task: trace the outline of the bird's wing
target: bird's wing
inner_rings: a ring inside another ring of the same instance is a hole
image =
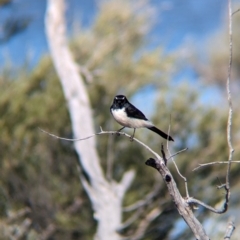
[[[129,106],[127,107],[126,108],[126,112],[128,117],[135,118],[143,120],[147,120],[148,122],[148,120],[145,116],[141,111],[131,104],[129,102]]]

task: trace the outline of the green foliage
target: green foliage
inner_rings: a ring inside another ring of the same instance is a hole
[[[189,180],[190,194],[210,204],[217,203],[222,199],[221,193],[205,194],[215,190],[218,176],[223,182],[226,169],[226,165],[207,167],[193,174],[192,170],[198,163],[227,160],[228,156],[226,137],[227,107],[211,107],[201,104],[199,98],[203,91],[185,83],[176,84],[169,81],[175,68],[175,56],[165,55],[160,47],[150,51],[146,51],[147,35],[151,25],[151,9],[147,4],[142,11],[130,1],[108,1],[102,3],[94,24],[88,29],[75,36],[71,43],[72,51],[84,77],[93,109],[96,133],[100,126],[105,130],[112,130],[121,128],[111,118],[109,108],[114,95],[121,93],[125,94],[130,98],[145,86],[152,85],[157,96],[152,121],[164,131],[168,130],[171,114],[171,134],[174,138],[172,153],[186,147],[189,150],[175,157],[180,170]],[[56,229],[52,236],[57,239],[91,239],[95,231],[95,225],[90,204],[81,186],[76,166],[78,160],[71,143],[54,139],[39,131],[39,127],[60,136],[72,138],[71,126],[66,105],[59,82],[49,58],[45,57],[31,73],[20,71],[10,74],[4,73],[0,79],[0,130],[1,134],[0,145],[0,214],[5,224],[9,213],[27,206],[31,208],[30,218],[33,222],[26,239],[36,239],[45,232],[50,223],[55,225]],[[146,206],[142,208],[138,219],[122,233],[131,234],[150,209],[160,205],[162,213],[150,226],[144,239],[166,239],[169,232],[178,218],[165,186],[155,170],[147,167],[144,163],[151,155],[135,143],[121,136],[99,136],[97,144],[103,167],[109,179],[119,180],[125,171],[132,168],[136,170],[136,178],[124,200],[124,206],[143,198],[152,190],[154,183],[159,183],[158,195]],[[142,129],[137,131],[137,136],[160,154],[162,139],[151,132]],[[233,122],[233,141],[239,144],[239,135],[238,126],[240,114],[236,113]],[[184,183],[169,160],[169,165],[184,196]],[[232,176],[237,178],[232,183],[237,183],[238,165],[233,165]],[[131,216],[131,212],[123,215],[124,220]],[[235,156],[239,158],[239,149]]]
[[[74,152],[72,144],[55,140],[43,133],[37,128],[42,128],[53,132],[59,135],[71,137],[71,127],[68,113],[63,96],[60,84],[57,78],[49,58],[45,58],[41,62],[31,74],[22,76],[20,75],[14,79],[1,79],[0,86],[0,112],[1,116],[0,123],[1,138],[0,142],[1,154],[0,152],[1,159],[0,163],[1,171],[0,187],[5,191],[1,191],[1,215],[3,214],[3,210],[8,212],[28,206],[32,209],[30,216],[33,222],[32,225],[36,232],[42,232],[50,223],[56,222],[57,227],[62,221],[59,217],[71,220],[71,229],[77,226],[80,219],[80,215],[84,210],[77,209],[77,211],[70,214],[65,210],[72,205],[79,194],[82,196],[82,205],[89,206],[78,179],[78,174],[76,170],[76,166],[77,158]],[[79,231],[86,231],[86,229],[80,227]],[[7,209],[2,209],[7,204]]]

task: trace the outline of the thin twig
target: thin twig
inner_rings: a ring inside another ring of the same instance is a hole
[[[189,197],[189,194],[187,182],[187,178],[185,177],[181,174],[175,161],[173,158],[171,158],[173,163],[174,163],[176,169],[180,177],[184,180],[186,192],[186,197]]]
[[[206,204],[203,202],[199,200],[192,197],[188,197],[187,199],[187,203],[190,204],[196,204],[200,205],[209,210],[215,213],[220,214],[224,213],[226,212],[228,208],[229,196],[230,192],[229,191],[226,187],[226,186],[223,185],[223,186],[225,189],[225,201],[222,208],[221,209],[217,209],[210,206],[211,205]]]
[[[135,233],[130,239],[133,240],[138,240],[142,239],[142,238],[146,232],[146,230],[150,223],[155,219],[162,213],[162,209],[156,208],[155,208],[145,215],[145,216],[140,222],[140,223]]]
[[[158,160],[151,158],[150,158],[144,163],[148,166],[155,168],[161,175],[165,181],[168,188],[170,194],[177,208],[179,213],[183,218],[185,221],[189,226],[194,234],[196,239],[206,240],[210,240],[206,233],[202,225],[197,219],[194,215],[193,213],[191,204],[187,204],[187,199],[185,200],[181,195],[177,187],[177,185],[172,175],[169,170],[165,164],[161,163],[160,164]]]
[[[176,163],[175,162],[174,158],[173,157],[186,150],[188,149],[186,147],[185,149],[178,151],[180,152],[174,153],[176,154],[171,154],[170,150],[168,146],[168,141],[167,144],[167,150],[170,156],[167,160],[170,159],[172,159],[172,161],[174,164],[177,171],[179,175],[184,181],[185,182],[186,196],[189,197],[188,187],[187,182],[187,178],[184,177],[180,172]],[[169,135],[171,127],[171,114],[170,117],[170,122],[168,130],[168,135]]]
[[[231,140],[232,134],[231,136],[232,130],[232,117],[233,113],[232,102],[230,87],[231,74],[232,62],[232,15],[231,0],[228,0],[228,4],[229,24],[229,58],[228,71],[228,75],[226,85],[227,92],[228,98],[229,110],[227,128],[227,139],[229,150],[229,155],[227,171],[226,178],[226,190],[229,191],[229,193],[228,195],[230,199],[230,182],[229,179],[231,167],[231,164],[233,156],[234,149],[233,148]]]
[[[39,129],[40,131],[44,133],[48,134],[48,135],[61,140],[69,141],[73,142],[85,140],[89,139],[97,135],[100,135],[101,133],[102,132],[94,134],[84,138],[71,139],[67,138],[60,137],[51,133],[48,132],[40,128]]]
[[[238,12],[240,11],[240,8],[238,9],[232,13],[232,16]]]
[[[180,172],[176,163],[173,157],[171,158],[173,163],[174,163],[176,169],[180,177],[184,180],[186,193],[186,197],[188,198],[189,196],[188,186],[187,182],[187,178],[183,176]]]
[[[200,169],[200,168],[212,165],[223,164],[229,164],[229,162],[227,161],[220,161],[218,162],[211,162],[203,164],[198,164],[200,165],[192,170],[193,171],[195,171]],[[240,163],[240,161],[238,160],[234,161],[231,161],[231,163]]]
[[[187,179],[181,174],[177,165],[174,159],[172,157],[172,162],[173,162],[178,173],[181,178],[186,182],[187,182]]]
[[[123,207],[123,211],[126,212],[132,211],[149,204],[155,197],[159,194],[160,186],[159,184],[155,184],[154,190],[151,192],[147,194],[145,198],[134,203],[126,207]]]
[[[119,135],[123,135],[131,139],[131,136],[124,132],[114,131],[104,131],[100,126],[100,132],[96,133],[86,137],[82,138],[75,139],[71,139],[60,137],[51,133],[48,132],[40,128],[38,129],[44,133],[48,134],[48,135],[61,140],[76,142],[77,141],[81,141],[86,140],[98,135],[111,134]],[[154,155],[158,160],[163,161],[159,154],[158,154],[145,144],[139,140],[135,138],[132,138],[132,141],[135,141],[144,147]]]
[[[184,180],[186,192],[186,196],[188,199],[189,195],[187,182],[187,178],[183,176],[180,172],[178,167],[173,157],[178,154],[185,151],[186,150],[188,149],[186,148],[181,150],[174,154],[170,154],[172,153],[170,151],[168,147],[167,149],[170,156],[168,159],[171,159],[177,171],[177,172],[182,179]]]
[[[185,148],[173,154],[169,157],[168,158],[167,160],[169,160],[169,159],[174,157],[175,156],[189,149],[187,148]]]
[[[226,182],[220,186],[218,186],[218,189],[224,188],[226,192],[225,195],[225,201],[222,209],[219,210],[212,207],[196,199],[192,198],[188,198],[188,200],[187,200],[189,204],[197,204],[201,205],[209,210],[219,214],[226,212],[228,208],[228,204],[230,199],[230,183],[229,179],[231,167],[231,162],[235,162],[239,163],[239,161],[232,161],[233,157],[234,149],[233,149],[231,136],[232,130],[232,117],[233,113],[232,102],[230,87],[231,74],[232,62],[232,17],[231,0],[228,0],[228,4],[229,26],[229,55],[228,74],[226,84],[226,88],[227,92],[229,109],[228,115],[227,130],[227,139],[229,151],[229,156],[228,161],[224,162],[214,162],[203,164],[199,164],[199,166],[192,171],[194,171],[200,168],[200,167],[212,165],[217,164],[228,164],[226,176]]]

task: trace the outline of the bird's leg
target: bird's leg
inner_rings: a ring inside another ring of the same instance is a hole
[[[125,127],[123,127],[117,131],[117,136],[120,136],[119,132],[123,130]]]
[[[135,129],[136,131],[135,127],[134,130],[133,134],[130,138],[130,141],[134,141],[133,140],[135,133]]]

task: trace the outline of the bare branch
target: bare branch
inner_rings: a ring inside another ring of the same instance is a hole
[[[97,135],[99,135],[99,133],[94,134],[89,136],[85,138],[82,138],[72,139],[60,137],[51,133],[48,132],[40,128],[38,129],[44,133],[48,134],[48,135],[61,140],[69,141],[73,142],[85,140],[89,139]]]
[[[170,151],[168,147],[167,149],[169,153],[169,155],[172,155],[167,159],[171,158],[174,165],[177,171],[177,172],[182,179],[184,180],[186,193],[187,198],[189,197],[189,193],[188,189],[187,178],[182,175],[179,170],[177,164],[176,165],[174,158],[172,158],[176,155],[180,154],[180,153],[185,151],[186,150],[188,149],[186,148],[181,150],[174,154],[170,154],[172,153]]]
[[[228,115],[227,132],[227,139],[229,150],[229,157],[228,161],[229,163],[227,168],[226,179],[226,185],[225,189],[229,193],[225,196],[229,198],[227,199],[226,200],[226,204],[228,204],[230,196],[230,184],[229,177],[231,168],[231,164],[233,156],[234,150],[232,144],[232,119],[233,111],[232,104],[232,100],[230,88],[231,73],[232,63],[232,13],[231,0],[228,0],[228,4],[229,24],[229,56],[228,75],[226,85],[227,93],[228,97],[229,111]],[[227,210],[227,205],[226,208]]]
[[[232,102],[230,87],[231,72],[232,64],[232,17],[231,0],[228,0],[228,4],[229,26],[229,58],[228,71],[228,75],[226,85],[227,92],[228,98],[229,112],[228,112],[227,133],[227,139],[229,151],[229,157],[228,161],[216,162],[212,162],[204,164],[199,164],[199,166],[192,170],[194,171],[204,166],[206,166],[218,164],[228,164],[226,176],[226,183],[218,187],[218,189],[220,189],[224,187],[226,192],[225,197],[225,201],[222,209],[219,210],[212,207],[196,199],[192,198],[188,198],[188,203],[198,204],[208,209],[213,212],[220,214],[221,214],[227,211],[230,197],[230,186],[229,177],[231,168],[231,164],[232,162],[239,163],[239,161],[232,161],[234,150],[232,144],[232,117],[233,113]]]
[[[198,164],[200,165],[192,170],[194,171],[199,170],[201,168],[207,166],[221,164],[229,164],[229,162],[227,161],[221,161],[217,162],[211,162],[203,164]],[[231,163],[240,163],[240,161],[238,160],[234,161],[231,161]]]
[[[189,193],[188,189],[187,180],[180,172],[176,163],[175,162],[173,157],[177,155],[186,150],[188,149],[186,147],[185,149],[178,151],[180,152],[174,153],[176,154],[171,154],[168,144],[167,142],[167,149],[170,156],[166,161],[167,163],[167,160],[172,159],[172,163],[173,162],[176,169],[180,177],[184,180],[185,184],[186,196],[189,197]],[[170,125],[169,123],[168,135],[169,133],[171,128],[171,124]],[[171,123],[171,114],[170,116],[170,123]]]
[[[77,141],[81,141],[86,140],[98,135],[111,134],[119,135],[123,135],[131,139],[131,137],[131,136],[124,132],[114,131],[104,131],[100,126],[100,132],[93,134],[84,138],[72,139],[65,138],[61,137],[58,136],[48,132],[40,128],[38,129],[44,133],[48,134],[48,135],[61,140],[76,142]],[[135,138],[134,138],[131,140],[135,141],[144,147],[149,151],[158,159],[161,161],[163,161],[163,160],[158,154],[145,144],[139,140]]]
[[[180,177],[184,180],[186,193],[186,196],[189,197],[189,194],[187,182],[187,178],[182,175],[179,170],[177,164],[176,164],[174,159],[172,157],[172,161]]]
[[[123,208],[123,211],[126,212],[132,211],[144,206],[150,203],[153,199],[153,198],[157,196],[159,192],[160,186],[159,184],[156,184],[153,191],[147,194],[145,198],[132,204],[128,206]]]
[[[169,157],[168,158],[167,160],[169,160],[169,159],[174,157],[175,156],[189,149],[187,148],[185,148],[173,154]]]
[[[148,146],[139,140],[135,138],[132,139],[144,147],[155,156],[157,160],[150,158],[146,163],[146,164],[155,168],[160,172],[163,178],[166,182],[169,190],[169,192],[173,199],[181,216],[182,216],[198,239],[209,240],[209,239],[204,230],[202,226],[199,222],[195,217],[191,209],[191,206],[187,204],[187,203],[181,196],[179,192],[175,182],[170,172],[166,166],[162,158]],[[110,134],[123,135],[131,139],[130,135],[126,134],[125,132],[111,131],[104,131],[100,127],[100,132],[84,138],[80,139],[68,139],[59,137],[55,135],[42,130],[41,131],[55,138],[70,141],[78,141],[85,140],[97,135]],[[145,223],[141,223],[145,226],[142,227],[147,227],[151,219],[153,219],[160,214],[159,208],[158,210],[151,212]],[[88,183],[82,179],[83,185],[85,185]],[[89,189],[85,186],[85,190],[92,191]],[[138,233],[137,236],[142,235]],[[139,238],[134,238],[137,239]],[[90,195],[91,198],[91,194]]]
[[[188,198],[187,201],[189,204],[196,204],[200,205],[213,212],[219,214],[225,213],[227,211],[228,207],[230,192],[230,191],[226,186],[225,184],[218,187],[218,189],[220,189],[224,187],[226,193],[225,194],[225,199],[222,209],[217,209],[210,206],[206,204],[201,201],[191,197]]]
[[[188,203],[181,195],[178,189],[175,181],[169,170],[165,164],[163,163],[165,162],[160,162],[157,160],[151,158],[146,161],[146,165],[150,166],[154,168],[160,173],[166,184],[168,188],[168,190],[175,204],[180,215],[182,216],[186,223],[187,223],[197,239],[205,240],[209,240],[209,238],[206,233],[201,224],[196,218],[193,213],[191,204]]]
[[[135,203],[127,207],[123,208],[123,211],[127,212],[137,210],[134,214],[123,223],[120,229],[121,230],[127,227],[140,218],[139,217],[143,212],[145,206],[150,204],[159,193],[160,186],[158,185],[160,184],[156,184],[153,191],[146,196],[145,199],[138,201]],[[159,204],[161,205],[166,201],[162,202]],[[132,239],[131,237],[130,239]]]
[[[141,239],[144,235],[146,231],[147,228],[151,222],[159,216],[162,212],[162,210],[158,208],[155,208],[153,209],[146,215],[144,219],[142,219],[135,234],[129,239],[133,240],[137,240]]]
[[[229,59],[228,72],[228,76],[226,86],[228,96],[229,110],[228,120],[227,131],[227,137],[229,149],[229,161],[228,174],[227,178],[229,177],[229,173],[231,165],[232,158],[234,150],[232,144],[231,134],[232,130],[232,119],[233,111],[232,104],[232,100],[230,86],[231,75],[232,61],[232,17],[231,0],[228,0],[229,6],[228,5],[229,15]]]
[[[232,161],[233,157],[234,150],[232,144],[232,117],[233,113],[232,102],[230,87],[231,74],[232,62],[232,15],[237,12],[232,13],[231,4],[231,0],[228,0],[228,4],[229,26],[229,58],[228,71],[228,75],[226,83],[226,87],[228,98],[229,112],[228,112],[227,133],[227,139],[229,151],[229,157],[228,161],[216,162],[212,162],[204,164],[199,164],[199,166],[192,171],[194,171],[204,166],[208,166],[218,164],[228,164],[226,176],[226,183],[221,185],[222,186],[218,186],[218,189],[224,188],[226,192],[225,195],[225,200],[222,209],[216,209],[196,199],[192,198],[191,197],[186,200],[190,204],[198,204],[206,208],[215,213],[220,214],[221,214],[227,211],[230,198],[230,186],[229,177],[231,168],[231,164],[232,162],[239,163],[240,161]]]
[[[240,9],[238,9],[232,13],[232,16],[238,12],[240,11]]]

